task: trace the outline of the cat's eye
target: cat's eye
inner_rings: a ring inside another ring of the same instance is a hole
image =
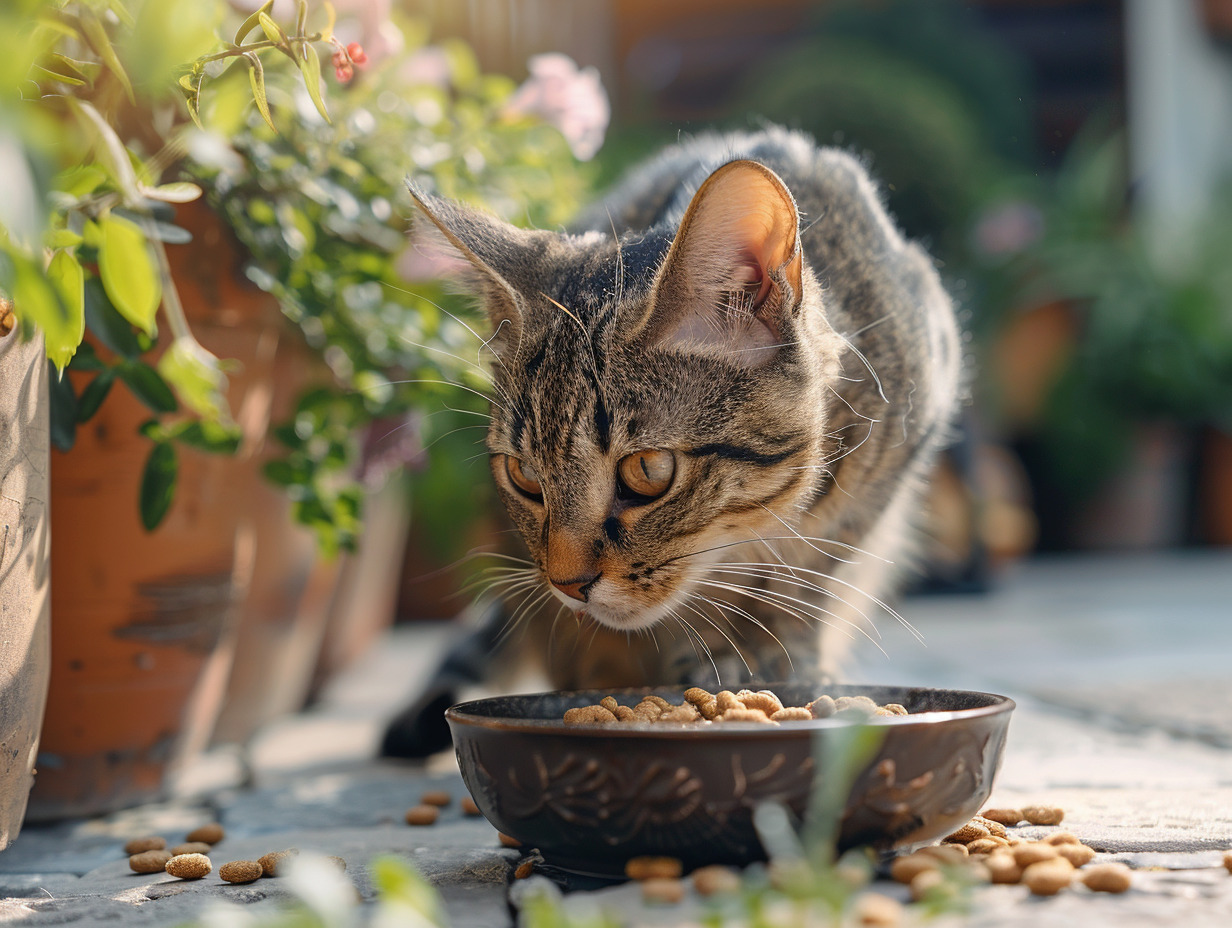
[[[620,460],[617,468],[620,488],[626,491],[623,495],[653,499],[665,493],[672,483],[675,469],[675,458],[670,452],[662,450],[643,450],[626,456]]]
[[[542,488],[539,475],[533,466],[513,456],[505,455],[506,471],[510,480],[518,490],[529,496],[538,498],[542,496]]]

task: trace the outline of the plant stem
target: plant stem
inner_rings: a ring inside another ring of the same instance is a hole
[[[204,64],[223,59],[238,57],[251,52],[271,48],[275,48],[289,53],[289,49],[297,42],[314,42],[326,40],[323,32],[319,32],[309,35],[303,34],[288,36],[286,43],[266,40],[243,45],[234,45],[220,52],[198,58],[196,64]]]

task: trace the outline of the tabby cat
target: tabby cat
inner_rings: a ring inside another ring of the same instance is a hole
[[[385,752],[417,753],[424,708],[438,713],[462,678],[516,664],[511,647],[493,652],[498,630],[542,660],[551,685],[564,688],[676,683],[725,685],[819,677],[841,657],[843,640],[867,634],[910,551],[910,522],[921,513],[923,485],[948,434],[960,391],[960,338],[951,304],[925,251],[901,238],[858,160],[797,133],[775,128],[756,133],[704,136],[668,149],[636,171],[567,233],[519,230],[483,212],[412,191],[439,243],[465,258],[467,287],[481,299],[491,322],[492,419],[487,439],[493,479],[532,560],[497,572],[494,589],[507,595],[486,629],[452,655],[424,699],[390,726]]]

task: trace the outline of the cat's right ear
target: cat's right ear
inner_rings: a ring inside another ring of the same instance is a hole
[[[518,344],[523,321],[518,292],[510,278],[516,273],[521,252],[530,234],[486,213],[449,200],[430,195],[408,180],[407,187],[425,222],[415,222],[411,239],[412,245],[437,264],[445,260],[450,266],[444,275],[455,281],[465,290],[481,298],[493,327],[493,342]]]

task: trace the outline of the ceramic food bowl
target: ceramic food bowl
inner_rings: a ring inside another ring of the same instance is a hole
[[[734,722],[694,725],[657,723],[566,725],[561,718],[567,708],[594,704],[607,694],[630,706],[650,692],[679,704],[681,687],[628,690],[563,692],[484,699],[459,704],[446,711],[462,775],[483,815],[501,831],[542,852],[549,863],[582,873],[619,873],[627,859],[641,855],[677,856],[689,867],[709,863],[743,864],[765,857],[751,820],[755,806],[773,799],[803,816],[819,759],[824,768],[827,750],[835,751],[839,729],[853,723],[841,717],[770,725]],[[818,695],[867,695],[879,704],[902,703],[910,715],[873,718],[867,723],[885,731],[880,747],[856,781],[841,821],[840,846],[868,845],[886,852],[935,841],[971,818],[988,798],[1002,756],[1013,700],[988,693],[887,686],[827,686],[787,684],[770,687],[789,705],[805,705]]]

